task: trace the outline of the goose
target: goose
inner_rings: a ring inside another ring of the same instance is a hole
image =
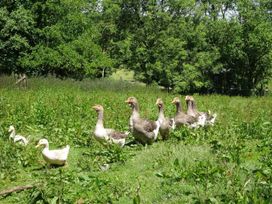
[[[27,140],[24,136],[20,135],[16,135],[16,133],[15,128],[12,124],[9,128],[8,132],[10,133],[9,139],[13,139],[14,143],[18,142],[23,145],[26,146],[28,143],[29,142],[28,139]]]
[[[207,111],[209,112],[201,112],[197,111],[196,103],[193,97],[194,96],[186,96],[185,99],[187,106],[187,114],[192,116],[198,118],[198,124],[203,127],[203,126],[208,125],[213,125],[217,116],[217,114],[211,114],[210,110]]]
[[[203,115],[206,113],[197,111],[196,104],[193,97],[192,96],[188,96],[188,94],[185,98],[186,103],[187,107],[187,114],[193,116],[193,117],[197,117],[201,115]]]
[[[195,104],[192,96],[188,96],[188,94],[185,98],[187,109],[187,115],[189,115],[194,117],[198,120],[197,121],[193,126],[195,128],[197,128],[201,126],[202,127],[204,127],[206,122],[207,116],[207,114],[203,112],[198,112],[196,109],[196,104]]]
[[[172,102],[176,107],[176,114],[174,118],[174,121],[172,127],[174,129],[183,125],[187,125],[193,127],[197,121],[198,120],[194,117],[190,115],[185,114],[182,110],[181,103],[180,99],[177,97],[175,97]]]
[[[171,126],[172,128],[173,119],[165,118],[164,113],[164,104],[161,98],[158,98],[156,102],[157,107],[158,105],[159,113],[158,120],[160,124],[159,132],[162,137],[163,141],[164,140],[168,139],[170,130]]]
[[[50,165],[60,165],[58,166],[64,165],[67,163],[68,153],[69,155],[70,146],[68,145],[66,145],[66,147],[62,149],[53,150],[49,150],[49,143],[47,139],[40,139],[36,147],[37,148],[40,146],[44,146],[44,148],[42,152],[42,155],[45,161]]]
[[[141,118],[139,112],[139,105],[137,99],[134,97],[129,97],[125,102],[129,104],[129,105],[132,109],[132,113],[130,119],[130,125],[131,131],[136,141],[137,141],[144,145],[147,144],[152,144],[157,138],[159,132],[160,122],[158,121],[152,121],[145,119]]]
[[[104,110],[103,106],[98,104],[99,105],[94,105],[93,108],[97,113],[98,117],[94,133],[95,137],[96,140],[103,144],[106,142],[107,143],[113,143],[118,145],[122,148],[125,144],[126,137],[129,135],[129,132],[120,132],[116,131],[113,129],[104,128],[103,121]]]

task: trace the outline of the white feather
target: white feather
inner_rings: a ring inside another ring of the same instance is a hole
[[[161,124],[159,120],[155,121],[157,127],[155,127],[157,128],[153,130],[154,134],[155,135],[154,140],[157,140],[158,135],[160,126]]]
[[[9,130],[8,130],[10,133],[9,139],[13,139],[14,144],[15,143],[18,142],[23,145],[26,146],[28,143],[29,142],[28,139],[27,140],[24,136],[20,135],[16,135],[16,132],[14,126],[11,125],[9,128]]]

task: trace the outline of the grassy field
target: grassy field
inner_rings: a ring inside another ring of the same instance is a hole
[[[157,108],[155,104],[157,97],[161,97],[166,105],[166,116],[174,115],[175,109],[170,102],[176,95],[160,91],[155,88],[140,86],[123,82],[103,80],[75,82],[71,80],[63,81],[51,78],[47,79],[30,79],[28,89],[19,89],[13,85],[13,78],[3,77],[0,80],[0,192],[13,187],[31,184],[37,187],[0,197],[0,203],[143,203],[272,203],[272,185],[272,96],[247,98],[212,95],[206,96],[195,95],[199,110],[205,111],[209,109],[218,114],[216,125],[208,128],[194,129],[183,128],[171,133],[171,138],[167,141],[159,141],[149,146],[136,145],[132,146],[126,146],[122,149],[114,146],[104,147],[94,140],[92,133],[96,122],[96,113],[91,107],[95,104],[102,104],[105,109],[105,122],[107,126],[120,130],[127,131],[130,114],[130,109],[124,102],[130,95],[138,98],[142,116],[152,119],[157,119]],[[41,149],[35,149],[36,142],[42,138],[47,138],[50,143],[50,148],[60,147],[70,143],[71,148],[68,161],[68,167],[47,169],[41,155]],[[26,148],[9,141],[8,127],[12,124],[15,126],[18,133],[28,136],[32,141]],[[111,167],[106,171],[102,171],[100,167],[106,163]]]

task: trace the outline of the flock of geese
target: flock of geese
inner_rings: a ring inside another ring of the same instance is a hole
[[[164,114],[164,103],[159,97],[156,102],[158,109],[158,119],[154,121],[143,118],[140,116],[139,107],[139,103],[135,97],[129,97],[125,102],[131,107],[132,111],[129,123],[131,133],[136,141],[144,145],[148,144],[149,145],[156,141],[159,133],[164,141],[169,138],[170,131],[183,126],[188,126],[192,128],[196,128],[214,124],[217,115],[210,112],[199,112],[197,109],[195,99],[191,96],[186,96],[185,99],[187,107],[187,113],[183,112],[181,102],[179,98],[175,97],[172,102],[176,107],[176,112],[174,118],[167,118]],[[123,147],[130,132],[120,132],[113,129],[105,128],[103,123],[104,109],[102,105],[94,105],[93,108],[97,113],[97,121],[94,132],[94,136],[96,140],[103,144],[115,144]],[[69,154],[70,147],[68,144],[64,149],[49,150],[49,143],[47,139],[40,139],[36,147],[43,146],[42,155],[45,161],[50,165],[65,165]],[[16,134],[14,126],[10,126],[9,129],[10,137],[15,143],[18,142],[23,145],[28,145],[29,140],[22,136]]]

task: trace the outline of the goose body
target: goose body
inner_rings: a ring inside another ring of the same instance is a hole
[[[182,111],[180,99],[177,97],[175,97],[172,102],[172,104],[176,105],[176,114],[173,121],[172,128],[174,129],[179,127],[183,125],[192,126],[197,122],[196,118],[190,115],[186,114]]]
[[[159,113],[158,120],[156,121],[159,121],[160,125],[159,132],[162,137],[163,141],[164,140],[168,139],[170,130],[171,126],[172,128],[173,119],[166,118],[164,115],[164,104],[163,102],[159,97],[156,102],[157,107],[158,105]]]
[[[198,124],[198,126],[202,126],[203,127],[206,125],[213,125],[217,116],[217,114],[211,114],[211,112],[210,111],[206,112],[200,112],[197,110],[196,103],[193,97],[191,96],[186,96],[185,99],[187,106],[187,114],[197,118]]]
[[[43,146],[44,146],[44,149],[42,151],[42,155],[44,159],[48,164],[53,165],[65,165],[67,161],[68,156],[70,148],[70,147],[68,144],[65,148],[61,149],[53,150],[49,150],[49,144],[47,140],[45,139],[41,139],[36,147]]]
[[[16,132],[14,126],[11,125],[9,128],[9,130],[8,130],[10,134],[9,138],[13,140],[15,144],[16,142],[17,144],[17,142],[23,145],[27,145],[29,141],[24,136],[20,135],[16,135]]]
[[[98,117],[95,129],[94,134],[96,140],[103,144],[108,143],[112,144],[110,143],[116,144],[122,147],[125,145],[125,140],[129,133],[127,132],[120,132],[113,130],[115,129],[104,128],[103,119],[104,110],[103,106],[99,105],[92,106],[94,107],[92,108],[95,109],[98,115]]]
[[[126,101],[126,103],[128,103],[132,109],[132,113],[130,119],[130,125],[131,131],[136,141],[140,142],[142,144],[151,144],[157,139],[159,131],[160,125],[160,121],[153,121],[146,119],[141,118],[139,112],[139,107],[137,99],[134,97],[129,97]]]

